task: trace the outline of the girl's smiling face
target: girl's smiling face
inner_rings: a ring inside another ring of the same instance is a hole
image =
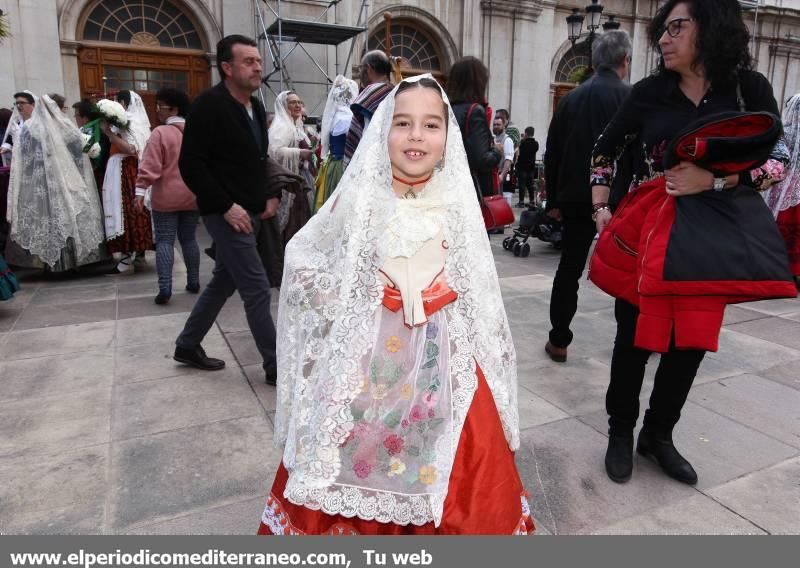
[[[444,112],[445,106],[440,93],[432,88],[415,86],[396,94],[394,113],[388,139],[388,151],[394,176],[410,182],[423,180],[431,175],[435,167],[443,158],[447,135],[447,118]]]

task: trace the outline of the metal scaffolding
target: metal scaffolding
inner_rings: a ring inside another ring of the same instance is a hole
[[[334,81],[327,71],[306,48],[303,44],[337,46],[346,41],[352,41],[344,67],[346,73],[355,48],[357,36],[366,31],[368,12],[368,0],[361,0],[356,26],[351,26],[325,22],[328,12],[342,0],[329,0],[321,14],[313,21],[292,19],[284,17],[283,0],[253,0],[257,39],[266,67],[271,66],[262,80],[263,86],[275,95],[286,89],[294,90],[296,84],[317,85],[329,86]],[[293,80],[286,65],[287,59],[298,49],[302,51],[324,79],[319,81],[305,81]],[[311,114],[320,105],[318,103],[311,109]],[[265,102],[263,88],[259,94]],[[268,24],[270,12],[274,20]]]

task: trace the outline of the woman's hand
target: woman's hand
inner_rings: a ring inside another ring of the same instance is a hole
[[[304,160],[310,160],[312,156],[313,155],[311,150],[307,149],[301,149],[299,153],[301,159]]]
[[[610,210],[606,209],[603,209],[597,212],[595,219],[596,228],[598,235],[601,234],[612,218],[612,214]]]
[[[682,162],[676,166],[665,171],[666,185],[666,190],[668,195],[676,197],[697,194],[713,188],[714,181],[714,177],[713,173],[697,166],[690,162]]]
[[[134,202],[134,207],[137,212],[142,213],[143,213],[145,209],[144,200],[144,196],[136,196]]]

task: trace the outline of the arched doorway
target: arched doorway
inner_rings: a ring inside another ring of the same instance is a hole
[[[577,86],[581,81],[584,71],[591,67],[591,47],[587,40],[573,45],[561,58],[556,69],[553,84],[554,89],[553,108],[554,113],[561,98]]]
[[[141,95],[153,125],[157,124],[155,109],[155,93],[166,86],[185,90],[192,98],[208,87],[210,80],[210,66],[205,54],[207,50],[205,36],[190,12],[174,0],[98,0],[87,5],[80,20],[77,37],[81,45],[78,51],[80,91],[82,97],[99,98],[110,96],[123,89],[133,90]]]
[[[445,79],[449,66],[442,48],[431,33],[412,19],[406,19],[394,18],[390,27],[391,49],[392,56],[401,57],[407,62],[408,67],[403,69],[404,75],[409,76],[430,73],[440,81]],[[386,29],[384,24],[378,26],[370,36],[367,45],[367,50],[375,50],[386,51]]]

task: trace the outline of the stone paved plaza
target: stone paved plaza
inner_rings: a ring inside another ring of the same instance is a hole
[[[68,279],[21,273],[24,290],[0,308],[0,527],[1,533],[252,534],[258,525],[264,499],[281,456],[271,443],[276,390],[264,384],[258,355],[238,295],[230,300],[204,345],[210,355],[224,358],[229,366],[222,372],[206,373],[179,366],[171,358],[175,338],[197,296],[182,293],[185,269],[176,257],[176,293],[168,306],[155,306],[156,278],[152,254],[146,269],[130,277],[84,276]],[[609,481],[602,466],[606,440],[604,398],[615,326],[611,299],[584,281],[569,362],[552,364],[543,351],[548,329],[548,300],[559,253],[543,243],[535,243],[532,257],[522,259],[502,250],[499,236],[492,236],[496,262],[518,354],[522,443],[517,459],[541,534],[610,533],[800,533],[800,300],[767,301],[728,308],[720,351],[706,357],[675,434],[676,445],[695,466],[701,481],[693,488],[666,478],[652,463],[636,457],[633,480],[622,486]],[[204,256],[201,279],[207,283],[212,265]],[[645,401],[652,384],[655,357],[642,396]]]

